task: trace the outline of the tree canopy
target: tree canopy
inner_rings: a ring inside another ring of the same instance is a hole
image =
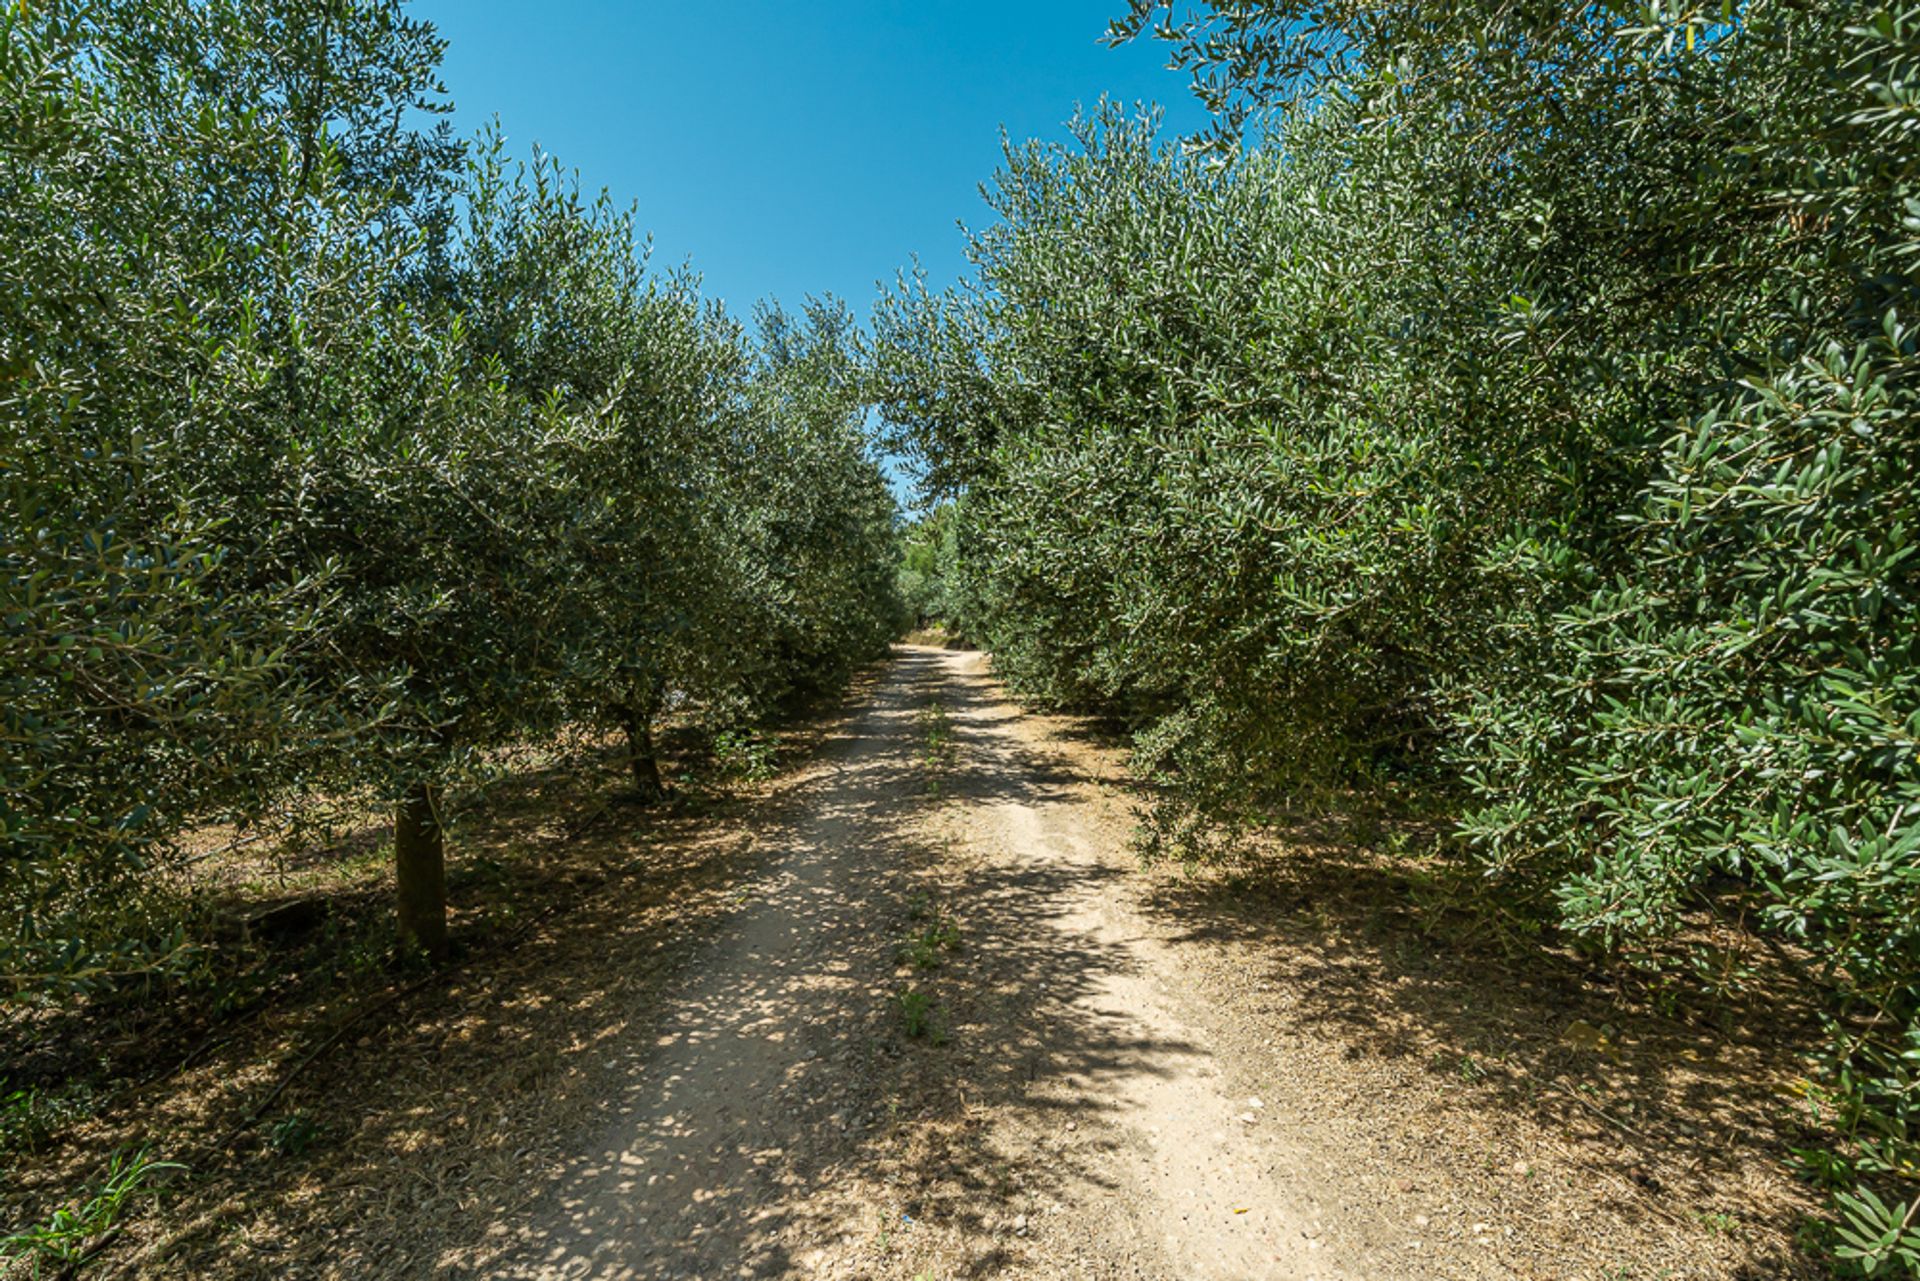
[[[1103,105],[1079,119],[1069,143],[1012,145],[988,194],[995,221],[970,235],[972,278],[942,293],[909,279],[882,303],[878,365],[892,433],[934,494],[961,496],[965,624],[1031,696],[1123,716],[1136,728],[1136,763],[1161,785],[1149,847],[1193,857],[1285,812],[1372,796],[1451,815],[1451,848],[1481,869],[1483,892],[1532,904],[1584,945],[1636,949],[1704,911],[1748,919],[1804,955],[1834,1021],[1826,1083],[1851,1124],[1845,1153],[1820,1176],[1859,1186],[1849,1249],[1890,1267],[1913,1177],[1911,1060],[1920,1049],[1920,715],[1915,384],[1914,64],[1920,12],[1818,3],[1739,6],[1222,3],[1178,7],[1137,0],[1113,38],[1165,40],[1217,117],[1206,138],[1165,140],[1154,118]],[[1897,1185],[1904,1199],[1889,1220],[1871,1198]]]
[[[22,998],[85,990],[184,956],[187,914],[152,873],[193,823],[258,819],[275,803],[316,791],[361,791],[395,804],[403,932],[432,952],[445,947],[442,789],[471,776],[486,751],[580,721],[607,720],[631,737],[636,780],[659,787],[651,736],[668,703],[717,725],[753,720],[795,690],[827,688],[884,644],[894,626],[892,500],[862,432],[855,336],[839,304],[813,303],[802,320],[772,310],[754,331],[700,298],[695,276],[651,271],[633,220],[546,157],[510,165],[495,135],[466,146],[447,131],[437,35],[391,0],[58,0],[0,15],[0,322],[5,502],[0,504],[0,732],[0,894],[9,908],[0,968]]]

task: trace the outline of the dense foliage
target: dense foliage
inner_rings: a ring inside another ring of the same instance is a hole
[[[1072,145],[1014,147],[989,195],[997,220],[969,239],[977,278],[943,295],[911,282],[885,300],[877,321],[888,418],[935,494],[964,494],[958,543],[967,624],[1028,693],[1120,713],[1138,726],[1138,763],[1166,786],[1152,839],[1189,855],[1239,826],[1327,796],[1416,794],[1453,806],[1456,847],[1501,895],[1533,900],[1578,939],[1619,946],[1662,937],[1700,911],[1757,921],[1825,994],[1835,1034],[1824,1076],[1846,1140],[1813,1164],[1846,1194],[1841,1253],[1875,1269],[1920,1257],[1913,1206],[1920,1186],[1920,580],[1915,258],[1920,254],[1920,12],[1825,2],[1742,7],[1215,2],[1191,17],[1139,0],[1114,35],[1166,38],[1218,116],[1210,146],[1169,146],[1148,120],[1104,108],[1076,124]]]
[[[937,624],[957,632],[967,607],[961,596],[959,538],[962,519],[954,502],[943,502],[920,516],[903,531],[903,555],[897,581],[900,598],[912,625],[919,627]]]
[[[440,126],[439,39],[395,0],[50,0],[0,11],[0,766],[0,974],[20,998],[79,991],[177,959],[190,941],[155,871],[194,822],[253,819],[289,796],[365,791],[395,804],[403,929],[429,951],[445,945],[440,795],[490,748],[584,719],[604,719],[632,736],[636,780],[657,790],[653,724],[671,708],[720,724],[756,718],[799,689],[826,686],[882,647],[896,619],[892,499],[862,436],[855,342],[843,308],[825,304],[748,329],[700,298],[694,278],[649,272],[629,215],[590,199],[551,161],[509,166],[493,138],[468,151]]]

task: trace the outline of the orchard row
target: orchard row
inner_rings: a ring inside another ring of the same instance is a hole
[[[910,283],[877,317],[887,418],[950,508],[914,537],[916,597],[992,650],[999,670],[1032,695],[1126,719],[1159,797],[1150,840],[1165,853],[1202,856],[1239,829],[1322,807],[1382,806],[1447,833],[1439,853],[1474,872],[1472,893],[1557,942],[1668,966],[1686,954],[1661,942],[1713,916],[1763,933],[1827,1011],[1833,1050],[1813,1078],[1839,1147],[1807,1158],[1809,1175],[1851,1192],[1851,1250],[1883,1270],[1920,1246],[1920,659],[1920,9],[1824,0],[1727,6],[1265,1],[1184,6],[1137,0],[1115,36],[1168,39],[1220,124],[1199,149],[1159,138],[1154,121],[1105,106],[1080,120],[1071,145],[1017,145],[988,193],[998,219],[971,238],[974,279],[945,294]]]
[[[740,724],[841,679],[895,632],[893,500],[863,436],[864,398],[851,316],[836,303],[761,312],[749,326],[702,299],[691,275],[650,271],[630,215],[588,197],[550,160],[510,166],[496,138],[462,146],[445,127],[439,39],[392,0],[53,0],[5,9],[0,32],[0,594],[0,966],[15,994],[55,995],[167,964],[181,944],[154,876],[181,830],[204,821],[246,822],[303,795],[369,794],[394,806],[401,925],[410,942],[435,952],[446,944],[441,795],[493,750],[586,719],[625,732],[639,790],[658,791],[653,735],[663,712],[684,710],[714,725]]]

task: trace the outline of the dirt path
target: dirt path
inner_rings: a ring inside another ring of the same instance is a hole
[[[835,1204],[835,1172],[855,1155],[870,1117],[854,1115],[855,1054],[870,1053],[875,1009],[887,1000],[888,939],[873,923],[889,914],[902,872],[892,843],[914,806],[916,708],[938,677],[938,660],[917,653],[902,660],[840,740],[828,748],[817,776],[758,837],[788,850],[765,875],[739,892],[745,909],[730,919],[657,1020],[652,1037],[616,1050],[632,1065],[632,1086],[607,1134],[565,1172],[548,1212],[528,1227],[523,1253],[496,1275],[519,1277],[669,1277],[782,1276],[794,1270],[808,1239],[828,1232],[843,1210]]]
[[[893,1047],[872,1016],[898,989],[891,953],[908,883],[899,855],[935,834],[987,849],[1033,901],[1003,919],[1021,938],[981,933],[990,918],[961,906],[965,951],[993,960],[1040,951],[1054,958],[1034,978],[1070,968],[1029,1017],[1046,1026],[948,1029],[956,1043],[986,1033],[1051,1047],[1071,1027],[1080,1061],[1032,1093],[1042,1127],[1103,1158],[1047,1203],[1051,1214],[1006,1213],[999,1233],[1030,1247],[1059,1220],[1100,1230],[1077,1248],[1131,1275],[1176,1277],[1343,1276],[1318,1260],[1311,1201],[1298,1199],[1282,1180],[1294,1162],[1259,1119],[1263,1106],[1224,1095],[1221,1077],[1174,1006],[1151,983],[1155,949],[1103,890],[1112,831],[1087,827],[1081,804],[1043,764],[1026,759],[1005,717],[983,699],[977,657],[912,649],[831,757],[784,840],[793,852],[747,893],[753,906],[735,919],[670,1003],[650,1041],[628,1048],[635,1085],[609,1132],[565,1175],[552,1207],[531,1229],[526,1253],[504,1274],[529,1277],[770,1276],[865,1267],[877,1221],[858,1194],[875,1128],[873,1057]],[[929,804],[924,710],[937,700],[959,741],[948,807]],[[1008,1150],[1038,1148],[1040,1136],[1007,1133]]]
[[[1264,963],[1253,943],[1203,938],[1147,903],[1126,843],[1130,820],[1115,753],[1007,704],[979,655],[905,647],[871,702],[756,838],[780,851],[637,1034],[603,1047],[623,1084],[602,1133],[544,1178],[552,1188],[483,1274],[519,1278],[901,1277],[1267,1278],[1392,1281],[1402,1278],[1742,1276],[1720,1241],[1634,1192],[1609,1190],[1519,1120],[1429,1139],[1425,1074],[1418,1066],[1343,1066],[1337,1038],[1299,1047],[1244,1017]],[[919,972],[895,956],[901,938],[925,927],[930,910],[956,922],[960,941],[937,968]],[[909,986],[931,1001],[932,1034],[908,1035],[895,1000]],[[929,731],[951,735],[951,764],[929,769]]]

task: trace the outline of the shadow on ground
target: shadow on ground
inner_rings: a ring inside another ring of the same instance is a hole
[[[1009,1222],[1048,1190],[1105,1178],[1097,1147],[1015,1169],[966,1116],[984,1097],[1039,1099],[1050,1082],[1143,1071],[1188,1047],[1146,1042],[1072,1006],[1090,982],[1127,959],[1054,927],[1050,905],[1113,873],[1053,866],[971,874],[950,896],[965,908],[962,946],[936,972],[916,973],[895,958],[915,922],[914,874],[942,855],[918,835],[932,805],[925,741],[940,657],[906,649],[854,710],[823,725],[811,763],[764,795],[712,810],[651,814],[606,804],[605,790],[542,774],[503,789],[460,837],[454,863],[468,904],[485,897],[490,915],[455,920],[475,946],[461,967],[413,992],[391,981],[355,989],[355,998],[265,1014],[240,1038],[107,1116],[81,1140],[94,1150],[141,1140],[192,1165],[156,1216],[136,1223],[97,1266],[101,1275],[287,1276],[779,1276],[825,1248],[883,1265],[915,1223],[940,1223],[981,1242],[970,1275],[991,1276],[1015,1245]],[[1070,768],[991,738],[960,744],[967,766],[941,782],[973,801],[1048,799],[1078,781]],[[945,1036],[907,1034],[896,998],[908,987],[928,994]],[[224,1150],[207,1147],[284,1077],[287,1089]],[[977,690],[938,689],[960,735]],[[937,1133],[948,1154],[905,1175],[899,1163]]]
[[[985,1096],[1031,1095],[1038,1083],[1141,1072],[1188,1048],[1143,1040],[1073,1006],[1088,987],[1127,958],[1054,926],[1054,906],[1113,872],[1048,866],[976,873],[951,886],[944,904],[916,902],[916,874],[941,855],[920,834],[934,796],[1030,802],[1059,794],[1078,778],[1055,762],[1027,756],[974,718],[981,692],[941,679],[937,655],[907,649],[863,712],[825,749],[817,775],[774,814],[755,821],[757,841],[780,853],[736,916],[721,924],[644,1035],[606,1046],[623,1079],[601,1100],[608,1131],[587,1159],[567,1164],[550,1185],[502,1276],[778,1276],[810,1266],[824,1253],[882,1264],[914,1231],[944,1227],[982,1243],[971,1275],[992,1275],[1021,1206],[1050,1186],[1103,1181],[1100,1151],[1016,1172],[992,1150],[983,1129],[958,1123],[950,1151],[889,1182],[880,1173],[939,1122],[961,1118]],[[917,971],[897,958],[902,940],[957,903],[964,906],[963,939],[935,970]],[[941,723],[961,740],[959,772],[931,771],[927,743]],[[907,989],[928,998],[928,1025],[911,1035],[898,1000]]]
[[[1686,941],[1706,965],[1740,973],[1736,989],[1710,994],[1704,981],[1654,978],[1590,959],[1488,912],[1458,906],[1459,872],[1432,864],[1302,834],[1269,834],[1226,867],[1157,874],[1143,905],[1167,936],[1199,956],[1232,955],[1242,959],[1231,995],[1235,1019],[1260,1026],[1286,1046],[1334,1049],[1350,1064],[1397,1064],[1445,1099],[1441,1109],[1475,1125],[1501,1115],[1525,1119],[1534,1134],[1564,1141],[1591,1195],[1626,1222],[1665,1219],[1694,1236],[1706,1228],[1743,1234],[1761,1260],[1731,1274],[1751,1278],[1825,1275],[1790,1242],[1796,1222],[1820,1208],[1809,1190],[1785,1177],[1792,1145],[1813,1141],[1808,1115],[1789,1087],[1801,1069],[1797,1056],[1818,1038],[1813,1011],[1785,977],[1735,931],[1702,931]],[[1544,1189],[1521,1187],[1510,1196],[1520,1217],[1552,1208]]]
[[[1110,1183],[1115,1154],[1090,1134],[1043,1150],[1054,1107],[1088,1107],[1102,1078],[1152,1073],[1199,1052],[1191,1045],[1151,1040],[1081,1007],[1102,976],[1128,973],[1132,955],[1059,925],[1061,902],[1138,890],[1130,869],[1096,863],[959,861],[925,835],[932,807],[1067,802],[1091,780],[1073,756],[997,730],[1019,717],[985,679],[942,679],[939,652],[905,649],[848,711],[822,722],[811,762],[764,793],[712,807],[648,815],[550,774],[506,793],[461,841],[457,864],[473,889],[492,876],[486,946],[444,980],[404,996],[324,1049],[229,1150],[204,1148],[354,1011],[337,1003],[268,1017],[158,1090],[133,1094],[79,1139],[91,1153],[143,1141],[194,1166],[156,1218],[137,1224],[97,1268],[102,1275],[287,1276],[776,1276],[804,1270],[827,1251],[862,1275],[909,1276],[915,1232],[939,1231],[971,1243],[957,1275],[990,1278],[1019,1263],[1018,1215]],[[1158,876],[1144,908],[1168,938],[1243,966],[1218,995],[1243,1018],[1360,1061],[1402,1064],[1457,1095],[1461,1106],[1575,1136],[1580,1158],[1632,1212],[1716,1213],[1784,1143],[1777,1068],[1802,1030],[1774,989],[1693,1017],[1662,1017],[1646,992],[1557,952],[1511,953],[1413,909],[1414,876],[1387,857],[1323,843],[1187,878]],[[931,868],[960,944],[927,972],[899,963],[895,949],[924,923],[916,898]],[[1776,1233],[1802,1207],[1763,1198],[1723,1207]],[[17,1187],[21,1204],[58,1201],[71,1175],[50,1166]],[[897,999],[908,988],[927,996],[935,1020],[927,1036],[908,1035]],[[929,767],[929,732],[943,716],[955,747],[951,768]]]

